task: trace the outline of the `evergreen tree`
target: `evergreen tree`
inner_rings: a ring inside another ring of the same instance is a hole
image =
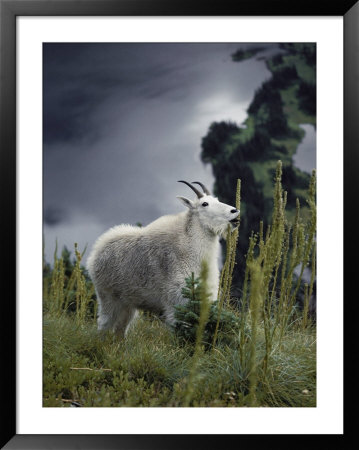
[[[183,305],[177,305],[175,308],[175,321],[174,329],[178,337],[184,342],[188,342],[195,343],[197,330],[200,316],[201,296],[201,279],[195,278],[193,272],[191,277],[186,278],[186,286],[182,290],[182,294],[189,301]],[[228,310],[222,309],[219,313],[218,301],[214,301],[210,305],[209,317],[203,335],[203,344],[207,350],[212,344],[217,322],[219,317],[218,337],[217,341],[225,344],[229,344],[233,341],[237,334],[239,329],[239,320],[237,316]]]

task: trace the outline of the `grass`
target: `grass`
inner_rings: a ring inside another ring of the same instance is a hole
[[[202,338],[209,313],[206,290],[206,264],[202,267],[200,296],[201,304],[195,342],[184,340],[159,320],[146,313],[141,313],[125,339],[120,341],[111,334],[99,335],[95,324],[96,311],[93,288],[81,264],[82,255],[75,246],[75,260],[71,262],[55,255],[52,268],[44,263],[43,380],[43,407],[68,407],[74,404],[84,407],[204,407],[316,407],[316,325],[307,313],[315,275],[315,174],[313,174],[307,198],[311,214],[307,223],[301,219],[299,204],[292,224],[284,216],[286,196],[281,187],[281,163],[278,162],[273,199],[273,218],[271,227],[266,229],[261,223],[258,233],[252,235],[249,242],[246,270],[242,296],[238,299],[231,297],[231,279],[236,268],[234,258],[239,231],[228,233],[226,261],[222,273],[217,307],[230,312],[237,322],[232,340],[220,339],[221,330],[217,327],[210,348],[204,347]],[[310,264],[313,270],[312,280],[305,288],[304,307],[298,307],[298,288],[302,283],[293,276],[294,267],[305,267]],[[236,206],[240,206],[240,181],[237,186]]]
[[[99,338],[94,324],[77,325],[73,318],[64,316],[59,320],[44,319],[44,393],[43,406],[68,407],[74,401],[85,407],[112,406],[176,407],[186,405],[186,389],[192,365],[192,345],[183,346],[167,327],[159,321],[141,315],[125,342],[117,342],[109,335],[104,341]],[[315,331],[311,326],[304,331],[299,327],[293,326],[291,332],[285,335],[280,349],[274,349],[270,369],[265,376],[261,368],[258,376],[257,395],[258,406],[315,406]],[[214,351],[199,354],[191,384],[190,406],[249,406],[249,369],[240,359],[238,350],[233,347],[216,347]],[[259,365],[265,343],[263,330],[260,326],[256,343],[258,350],[256,357]]]

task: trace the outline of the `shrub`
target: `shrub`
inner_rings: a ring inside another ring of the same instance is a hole
[[[202,282],[199,278],[195,278],[192,272],[192,276],[186,279],[186,286],[182,291],[184,297],[188,299],[187,303],[183,305],[177,305],[175,308],[175,317],[176,321],[174,326],[174,330],[181,343],[195,343],[200,319],[201,303],[201,296]],[[219,308],[219,300],[210,303],[208,320],[205,326],[202,338],[202,343],[207,350],[212,344],[218,322],[218,331],[221,343],[231,344],[236,336],[239,328],[239,318],[231,311]]]

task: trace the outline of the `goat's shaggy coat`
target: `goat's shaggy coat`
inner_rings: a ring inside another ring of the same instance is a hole
[[[99,307],[98,314],[98,330],[113,329],[120,337],[124,335],[131,321],[135,317],[137,309],[154,312],[168,323],[174,323],[174,305],[186,302],[181,292],[185,284],[185,278],[191,276],[192,271],[198,277],[202,261],[206,260],[209,268],[207,284],[212,300],[216,299],[219,280],[218,258],[219,254],[219,235],[224,232],[230,221],[234,221],[240,212],[230,206],[222,203],[210,195],[199,196],[196,190],[198,198],[194,202],[180,196],[179,198],[190,210],[176,215],[163,216],[143,228],[126,225],[113,227],[98,238],[92,250],[87,263],[90,275],[95,285]]]

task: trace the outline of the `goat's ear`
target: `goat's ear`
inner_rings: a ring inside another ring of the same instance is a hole
[[[195,208],[194,207],[194,205],[192,201],[186,198],[181,196],[177,196],[178,199],[187,207],[191,209]]]

